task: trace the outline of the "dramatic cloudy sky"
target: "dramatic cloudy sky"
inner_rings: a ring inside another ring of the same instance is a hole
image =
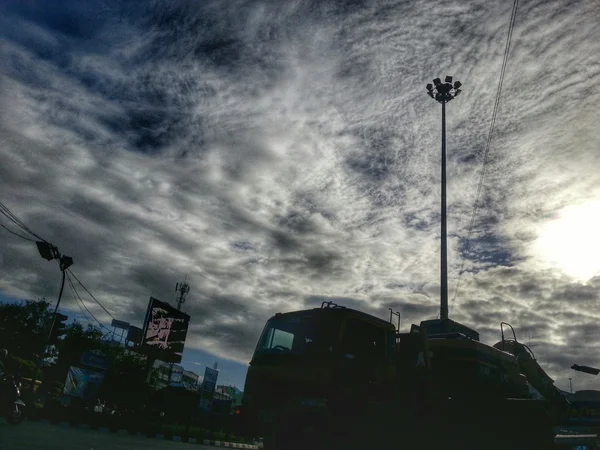
[[[0,7],[0,199],[36,232],[75,259],[74,272],[115,317],[140,325],[150,295],[173,302],[175,283],[186,275],[192,287],[185,308],[193,317],[185,354],[228,360],[238,385],[264,322],[273,313],[312,306],[329,297],[386,318],[389,306],[402,312],[403,327],[438,314],[439,299],[439,202],[440,106],[426,95],[425,84],[437,76],[453,75],[465,85],[461,96],[448,105],[449,280],[452,317],[478,329],[488,344],[499,340],[499,322],[510,321],[563,389],[571,376],[577,389],[597,384],[594,378],[569,371],[571,363],[600,365],[598,326],[600,291],[600,113],[600,9],[596,1],[533,0],[520,3],[471,246],[466,245],[493,109],[512,5],[505,1],[205,1],[112,1],[58,2],[5,0]],[[57,266],[41,259],[34,245],[0,230],[0,292],[4,298],[56,298],[60,279]],[[111,319],[84,294],[87,306],[105,324]],[[68,291],[64,308],[81,314]],[[202,364],[187,355],[188,364]]]

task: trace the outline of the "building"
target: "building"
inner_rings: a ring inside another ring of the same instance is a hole
[[[240,405],[242,400],[243,392],[233,386],[229,386],[219,385],[215,390],[215,400],[229,401],[231,413],[232,414],[236,407]]]
[[[197,391],[199,388],[199,375],[191,371],[186,371],[184,370],[182,374],[182,383],[185,388],[191,391]]]
[[[147,382],[156,390],[162,389],[168,386],[177,387],[183,387],[191,391],[197,391],[199,375],[193,372],[184,370],[183,366],[176,364],[170,365],[172,364],[156,360],[149,374]]]

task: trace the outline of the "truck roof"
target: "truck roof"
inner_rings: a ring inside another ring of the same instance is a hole
[[[275,318],[293,315],[300,315],[309,313],[326,314],[336,314],[353,316],[373,323],[379,326],[384,326],[395,330],[395,326],[391,323],[385,320],[369,314],[351,308],[341,307],[327,307],[325,308],[314,308],[310,309],[293,311],[282,313],[278,313],[269,319],[270,320]]]

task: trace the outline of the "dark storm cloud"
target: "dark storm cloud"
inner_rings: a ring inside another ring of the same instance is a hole
[[[591,1],[520,4],[500,105],[473,228],[468,230],[484,158],[511,4],[404,2],[196,2],[94,1],[79,3],[12,2],[1,5],[2,69],[0,104],[7,113],[0,118],[2,200],[37,232],[76,259],[73,269],[110,311],[133,323],[142,319],[150,295],[172,302],[174,284],[187,274],[193,289],[186,304],[193,318],[187,345],[246,362],[265,321],[273,312],[315,306],[328,298],[387,319],[389,306],[402,313],[403,325],[436,316],[439,291],[439,107],[425,95],[424,86],[433,77],[452,74],[464,83],[464,94],[448,106],[448,203],[450,296],[462,268],[460,290],[450,305],[453,316],[480,330],[485,339],[498,340],[500,320],[514,323],[520,339],[543,335],[546,344],[534,348],[562,379],[568,344],[578,348],[573,356],[595,361],[577,342],[592,343],[598,282],[574,282],[535,248],[544,227],[564,206],[600,198],[597,118],[600,43],[595,37],[599,14]],[[56,267],[39,259],[35,249],[5,234],[0,247],[0,288],[5,295],[53,297],[57,289]],[[90,309],[104,321],[108,317],[90,302]]]

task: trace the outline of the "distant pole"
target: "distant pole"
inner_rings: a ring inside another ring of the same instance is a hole
[[[573,393],[572,382],[572,378],[569,378],[570,386],[570,391],[571,395]]]
[[[392,318],[394,315],[398,317],[398,321],[396,331],[399,332],[400,328],[400,324],[401,316],[400,312],[395,312],[391,309],[393,308],[388,308],[390,312],[390,323],[392,323]]]
[[[458,81],[455,81],[453,86],[451,76],[446,76],[444,84],[439,78],[434,79],[432,84],[427,84],[428,95],[437,101],[442,104],[442,134],[441,157],[441,249],[440,292],[440,318],[443,320],[448,319],[448,296],[447,273],[447,218],[446,195],[446,104],[460,94],[461,90],[459,89],[462,84]]]

